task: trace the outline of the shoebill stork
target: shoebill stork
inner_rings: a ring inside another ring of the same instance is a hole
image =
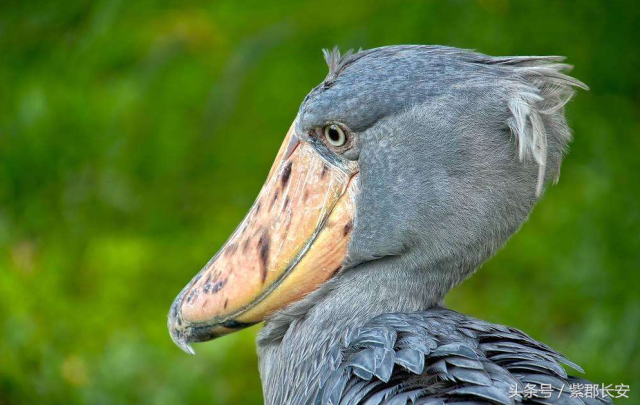
[[[442,307],[445,294],[477,270],[524,223],[548,183],[557,180],[564,151],[572,136],[563,113],[575,87],[587,87],[562,72],[570,67],[559,57],[492,57],[475,52],[440,46],[392,46],[351,53],[325,52],[329,75],[305,97],[256,202],[224,246],[178,295],[170,309],[168,325],[175,344],[192,354],[191,343],[210,340],[263,321],[257,342],[265,404],[382,404],[517,403],[568,404],[601,403],[601,399],[572,398],[570,384],[585,381],[568,375],[561,364],[581,369],[547,346],[512,328],[481,321]],[[531,387],[542,392],[531,397]]]

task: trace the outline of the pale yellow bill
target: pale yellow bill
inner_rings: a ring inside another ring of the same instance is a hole
[[[314,290],[340,270],[350,238],[354,211],[354,200],[357,176],[327,164],[309,143],[298,141],[291,126],[263,188],[246,217],[222,248],[194,279],[185,288],[175,301],[170,314],[170,330],[176,342],[207,340],[263,320],[268,315]]]

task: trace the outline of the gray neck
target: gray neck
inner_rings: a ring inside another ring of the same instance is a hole
[[[413,267],[401,262],[399,255],[361,264],[345,271],[299,302],[279,312],[266,322],[258,338],[258,350],[263,391],[266,405],[304,403],[314,392],[339,359],[340,340],[350,331],[362,325],[374,317],[383,313],[423,311],[441,302],[450,286],[443,286],[441,280],[437,282],[439,271],[427,271]]]

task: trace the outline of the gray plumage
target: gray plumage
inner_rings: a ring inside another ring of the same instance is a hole
[[[303,358],[291,358],[287,386],[278,385],[281,391],[266,390],[274,395],[270,403],[329,405],[357,405],[460,404],[498,404],[503,405],[530,404],[603,405],[612,403],[605,397],[588,398],[573,396],[570,388],[573,384],[589,382],[567,375],[562,363],[582,373],[581,368],[550,348],[515,329],[482,321],[437,306],[421,312],[381,314],[359,327],[347,330],[339,339],[319,352],[303,351]],[[546,390],[549,397],[529,397],[524,393],[528,390]],[[310,375],[300,374],[300,369],[313,370]],[[300,376],[313,377],[318,381],[295,378]],[[286,393],[294,391],[295,395],[287,398]]]
[[[575,380],[568,376],[561,363],[582,371],[579,367],[545,345],[537,342],[518,330],[477,320],[443,308],[434,308],[423,312],[381,315],[346,336],[340,344],[340,365],[333,371],[314,399],[316,404],[370,404],[401,405],[417,403],[456,403],[460,401],[509,405],[521,402],[583,404],[583,400],[571,397],[569,387]],[[552,398],[527,398],[514,392],[524,393],[526,383],[539,389],[542,384],[547,384]],[[607,402],[595,397],[590,403],[603,404]]]
[[[313,145],[327,162],[339,168],[357,160],[360,173],[352,234],[342,272],[303,299],[274,314],[266,322],[257,342],[266,404],[473,404],[486,403],[597,404],[602,401],[572,398],[567,390],[573,380],[560,364],[580,368],[545,345],[512,328],[490,324],[441,308],[443,297],[490,258],[525,221],[549,181],[558,177],[563,153],[572,136],[564,117],[564,106],[573,95],[573,87],[587,87],[562,72],[569,68],[560,57],[493,57],[454,48],[430,46],[394,46],[341,55],[336,50],[324,53],[330,68],[327,78],[303,100],[295,125],[297,136]],[[343,154],[334,154],[308,135],[313,129],[335,122],[343,123],[358,137],[354,147]],[[549,399],[509,396],[510,387],[522,388],[527,384],[551,384],[555,394],[564,383],[565,392]]]

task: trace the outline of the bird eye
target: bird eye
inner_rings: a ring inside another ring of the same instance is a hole
[[[332,124],[324,127],[324,136],[327,142],[331,145],[335,147],[339,147],[344,145],[347,141],[346,135],[344,131],[340,126],[335,124]]]

